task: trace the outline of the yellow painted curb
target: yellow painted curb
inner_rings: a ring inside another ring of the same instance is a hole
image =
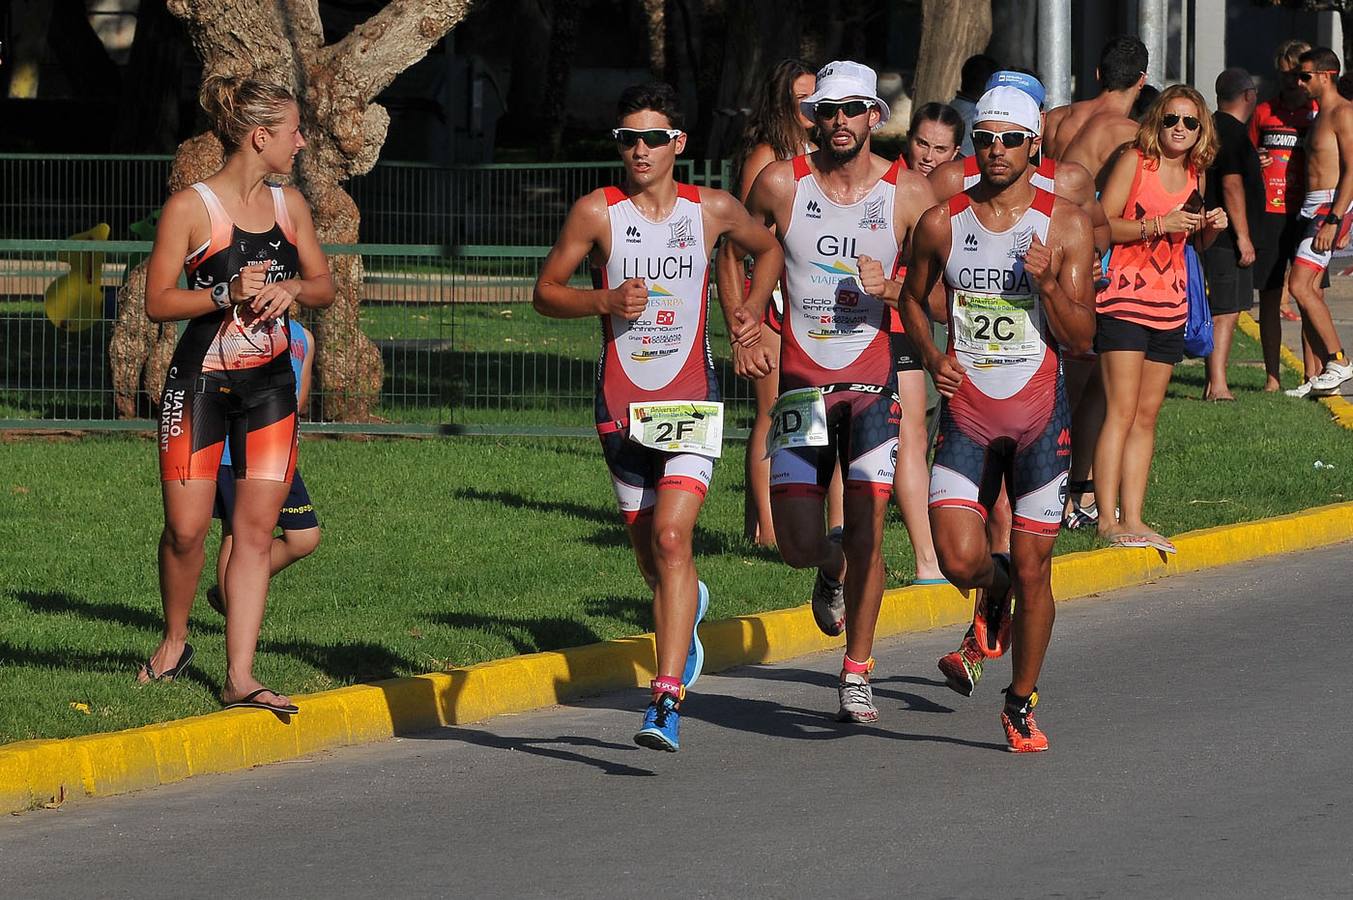
[[[1347,429],[1353,430],[1353,404],[1341,396],[1318,397],[1320,403],[1329,409],[1336,423]],[[1280,359],[1283,364],[1300,376],[1304,375],[1304,363],[1283,343],[1280,347]],[[1260,341],[1260,330],[1258,324],[1248,312],[1241,312],[1238,322],[1238,326],[1242,332],[1256,341]]]
[[[554,652],[531,654],[439,673],[349,687],[295,698],[302,712],[287,722],[263,711],[232,710],[125,731],[70,739],[21,742],[0,747],[0,811],[19,812],[50,802],[111,795],[178,781],[196,775],[233,771],[345,746],[543,707],[615,689],[645,685],[654,673],[654,635],[649,634]],[[1353,540],[1353,502],[1349,502],[1255,522],[1190,532],[1175,539],[1179,554],[1168,558],[1153,550],[1104,549],[1055,557],[1052,576],[1054,593],[1063,600],[1137,584],[1168,575]],[[806,606],[702,624],[708,672],[753,663],[771,662],[843,646],[840,640],[822,636]],[[971,601],[949,586],[914,586],[886,591],[878,623],[879,637],[965,623],[972,617]]]

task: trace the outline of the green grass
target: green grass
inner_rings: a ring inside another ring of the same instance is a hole
[[[265,682],[298,693],[628,635],[651,629],[649,601],[616,515],[609,483],[595,440],[463,439],[445,440],[306,441],[300,457],[326,532],[319,551],[276,579],[261,641],[257,672]],[[162,522],[153,442],[143,436],[69,441],[23,440],[0,443],[0,742],[110,730],[212,711],[224,669],[221,622],[202,602],[195,609],[192,637],[200,655],[187,680],[171,685],[134,686],[133,672],[155,647],[161,623],[153,552]],[[1164,409],[1148,507],[1148,520],[1166,534],[1268,516],[1347,499],[1353,491],[1353,436],[1333,425],[1322,406],[1259,393],[1263,370],[1240,364],[1233,370],[1237,404],[1201,403],[1201,367],[1181,366]],[[718,467],[696,539],[701,574],[713,587],[712,619],[805,603],[812,574],[787,569],[774,554],[752,547],[742,539],[742,447],[732,444]],[[890,587],[907,583],[914,568],[905,532],[893,513],[884,547]],[[1058,542],[1058,552],[1088,549],[1093,538],[1068,532]],[[1317,458],[1334,469],[1313,469]]]

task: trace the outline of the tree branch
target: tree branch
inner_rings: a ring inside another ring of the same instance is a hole
[[[319,51],[313,59],[313,66],[330,67],[344,84],[346,99],[367,103],[371,101],[392,82],[397,75],[424,57],[431,46],[440,40],[465,18],[474,0],[393,0],[378,13],[356,28],[342,40]]]

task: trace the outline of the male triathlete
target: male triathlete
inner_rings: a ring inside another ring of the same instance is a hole
[[[635,739],[641,746],[671,751],[679,749],[679,711],[686,688],[695,682],[703,663],[703,649],[694,630],[708,606],[710,592],[696,577],[691,537],[721,449],[722,409],[706,332],[709,259],[717,240],[727,234],[756,259],[748,301],[756,310],[752,317],[737,309],[728,324],[735,341],[757,342],[760,319],[783,264],[779,244],[727,192],[676,183],[673,164],[686,142],[675,90],[662,83],[626,88],[618,103],[618,127],[613,132],[626,173],[625,186],[595,190],[575,203],[535,285],[535,309],[554,318],[601,317],[604,338],[596,395],[596,424],[616,495],[642,575],[652,590],[657,649],[656,677],[651,681],[652,699]],[[571,288],[568,283],[584,259],[591,258],[595,289]]]
[[[870,260],[891,270],[919,215],[934,202],[927,181],[870,152],[870,133],[888,118],[889,106],[877,96],[875,71],[855,62],[835,61],[818,72],[816,92],[802,103],[818,128],[817,152],[769,165],[758,178],[746,202],[753,216],[774,227],[785,250],[785,313],[780,364],[780,398],[772,418],[771,506],[778,544],[785,562],[797,568],[818,568],[812,607],[819,627],[830,636],[846,632],[846,650],[839,688],[841,720],[872,723],[878,716],[869,682],[874,631],[883,590],[882,542],[884,517],[894,479],[900,415],[886,304],[862,287],[861,271]],[[823,528],[823,502],[829,479],[839,463],[845,477],[844,534],[838,543]]]
[[[1301,309],[1303,335],[1316,356],[1325,366],[1303,385],[1313,397],[1333,394],[1353,376],[1353,363],[1346,356],[1318,281],[1329,266],[1333,250],[1347,247],[1353,220],[1353,167],[1345,163],[1353,153],[1353,105],[1338,92],[1339,59],[1331,49],[1322,47],[1302,53],[1297,79],[1306,93],[1320,108],[1306,136],[1306,162],[1307,192],[1301,213],[1305,227],[1289,277],[1289,291]]]
[[[956,672],[944,671],[952,686],[970,695],[986,654],[998,655],[1013,642],[1014,670],[1002,717],[1010,750],[1021,752],[1047,749],[1047,740],[1033,719],[1037,680],[1055,617],[1050,580],[1051,551],[1060,526],[1069,457],[1069,424],[1060,357],[1063,348],[1077,353],[1090,346],[1095,326],[1092,284],[1094,246],[1090,219],[1072,203],[1031,184],[1025,175],[1039,142],[1040,115],[1035,101],[1018,89],[998,86],[980,100],[973,135],[981,175],[979,183],[925,214],[916,229],[913,258],[903,290],[902,315],[944,400],[931,484],[932,530],[941,567],[956,587],[983,589],[988,602],[975,618],[975,641]],[[1014,512],[1010,560],[992,554],[984,522],[1005,482]],[[926,329],[925,299],[942,276],[949,296],[950,338],[948,353],[937,350]],[[1011,592],[1019,599],[1011,621]]]

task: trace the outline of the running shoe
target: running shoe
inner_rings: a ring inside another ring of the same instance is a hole
[[[982,674],[985,657],[974,636],[974,629],[970,627],[962,640],[959,649],[949,653],[940,658],[937,665],[944,676],[948,687],[966,697],[971,697]]]
[[[1007,688],[1007,700],[1000,718],[1005,729],[1009,751],[1019,753],[1047,751],[1049,740],[1036,723],[1033,711],[1038,701],[1038,694],[1036,690],[1021,703],[1012,703],[1013,695],[1009,694]]]
[[[988,590],[979,589],[977,593],[973,626],[975,642],[983,655],[989,658],[998,658],[1004,655],[1010,645],[1013,610],[1013,579],[1009,553],[992,554],[993,565],[1005,569],[1008,587],[998,595]]]
[[[679,750],[679,700],[670,693],[663,693],[652,701],[645,711],[642,728],[634,735],[634,740],[637,745],[651,749],[672,752]]]
[[[691,643],[682,677],[682,683],[688,688],[696,682],[702,672],[704,660],[704,649],[698,633],[698,627],[707,612],[710,597],[708,589],[703,581],[698,581],[698,602]]]
[[[1310,381],[1311,393],[1320,396],[1328,396],[1336,393],[1343,384],[1353,378],[1353,362],[1343,362],[1331,361],[1326,364],[1324,371]]]
[[[864,675],[852,673],[843,673],[838,687],[839,693],[840,709],[837,717],[837,721],[864,724],[876,722],[880,716],[873,701],[872,686]]]
[[[1292,389],[1284,390],[1286,396],[1298,399],[1304,399],[1309,397],[1312,392],[1315,379],[1313,378]]]
[[[831,579],[819,568],[814,584],[811,600],[811,608],[818,627],[824,634],[834,637],[843,633],[845,629],[845,601],[843,581]],[[842,539],[843,529],[837,526],[829,532],[828,539],[835,543],[840,543]]]

